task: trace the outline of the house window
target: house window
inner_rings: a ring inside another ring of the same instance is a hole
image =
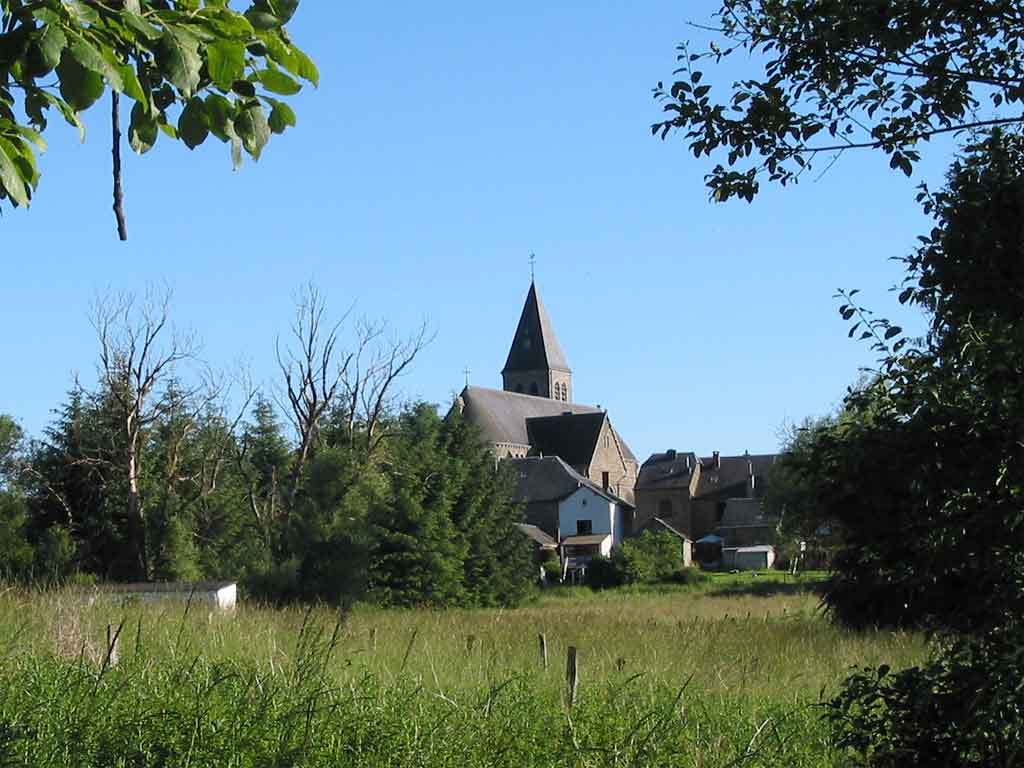
[[[668,499],[662,499],[658,505],[658,516],[661,518],[671,518],[673,513],[672,506],[672,501]]]
[[[577,535],[592,535],[592,520],[577,520]]]
[[[609,488],[610,482],[609,472],[605,471],[602,474],[602,488],[606,490]]]

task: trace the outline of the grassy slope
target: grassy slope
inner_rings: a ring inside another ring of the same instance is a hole
[[[852,664],[912,664],[926,653],[920,637],[897,633],[856,635],[834,628],[816,612],[816,597],[799,582],[744,575],[684,587],[547,596],[521,610],[388,611],[360,608],[348,616],[331,644],[336,615],[326,608],[310,612],[243,607],[229,618],[194,609],[183,619],[181,606],[84,609],[68,595],[30,595],[10,591],[0,598],[0,765],[422,765],[426,766],[543,765],[830,765],[826,732],[817,703],[822,690],[831,691]],[[562,703],[566,646],[580,649],[581,697],[570,715]],[[101,673],[105,626],[125,620],[120,664]],[[540,632],[548,639],[549,667],[544,669],[537,646]]]

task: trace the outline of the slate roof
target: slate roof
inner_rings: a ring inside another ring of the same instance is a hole
[[[523,524],[516,524],[516,527],[527,536],[543,548],[557,548],[557,542],[553,537],[535,525]]]
[[[527,433],[534,450],[545,455],[556,455],[575,467],[586,467],[593,457],[606,416],[602,411],[588,413],[572,414],[530,418],[526,422]]]
[[[562,545],[577,546],[586,546],[601,545],[606,539],[610,538],[610,534],[593,534],[591,535],[575,535],[567,537],[562,540]]]
[[[537,292],[535,285],[532,281],[509,353],[507,361],[501,373],[513,371],[533,371],[551,369],[570,371],[564,354],[559,344],[546,309]]]
[[[468,385],[460,394],[464,417],[477,426],[483,439],[495,443],[509,443],[526,446],[532,444],[527,431],[527,420],[537,418],[561,415],[566,412],[585,414],[599,414],[603,417],[603,412],[594,407],[563,402],[547,398]]]
[[[634,509],[633,505],[601,487],[575,470],[561,458],[557,456],[506,459],[505,464],[510,467],[515,479],[514,498],[518,501],[531,502],[560,501],[575,492],[581,487],[586,487],[595,493],[628,509]]]
[[[666,488],[686,488],[690,485],[692,474],[697,464],[698,459],[694,453],[679,453],[671,451],[664,453],[656,453],[646,460],[640,469],[636,488],[641,489]]]
[[[763,478],[777,458],[776,454],[760,455],[720,456],[720,469],[714,469],[714,458],[701,458],[701,471],[696,496],[715,495],[741,485],[745,486],[752,469],[754,476]]]

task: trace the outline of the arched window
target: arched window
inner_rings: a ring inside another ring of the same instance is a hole
[[[539,390],[538,386],[536,382],[532,382],[530,385],[530,395],[539,395]]]
[[[560,396],[561,401],[567,401],[567,386],[564,382],[558,385]]]

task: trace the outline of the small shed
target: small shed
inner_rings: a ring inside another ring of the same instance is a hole
[[[770,545],[761,545],[757,546],[736,548],[734,566],[737,570],[771,570],[776,558],[775,548]]]

